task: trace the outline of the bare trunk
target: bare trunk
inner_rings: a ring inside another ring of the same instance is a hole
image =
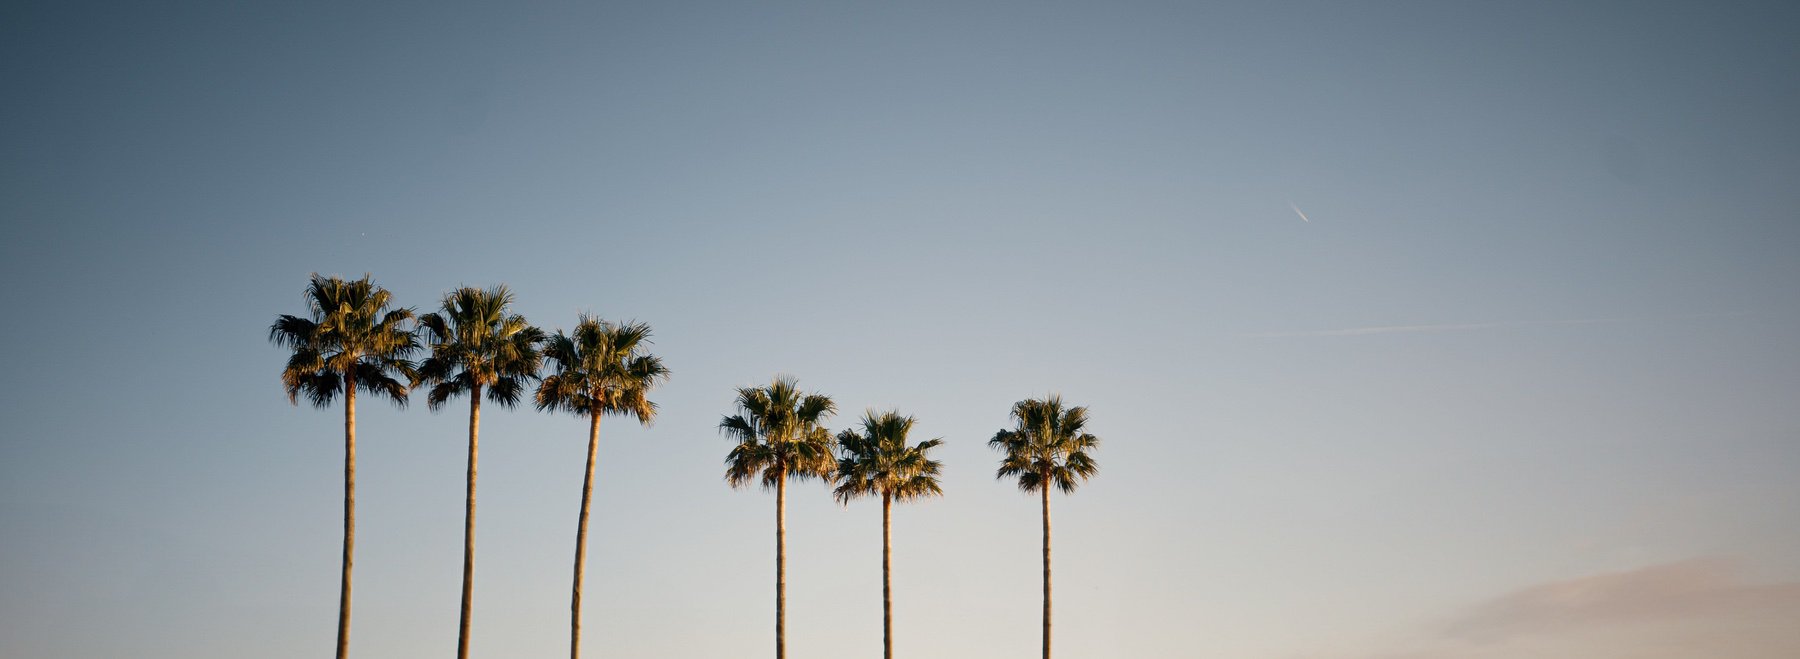
[[[469,655],[472,606],[472,583],[474,559],[479,416],[482,390],[478,384],[470,388],[471,402],[469,421],[469,441],[468,445],[464,555],[462,575],[461,614],[459,628],[458,659],[467,659]]]
[[[1042,483],[1043,530],[1043,659],[1051,659],[1052,622],[1052,614],[1051,543],[1051,519],[1049,502],[1050,481],[1047,476]]]
[[[580,659],[581,610],[582,589],[584,578],[585,553],[591,496],[594,481],[596,450],[601,415],[594,411],[590,416],[590,431],[578,529],[572,592],[571,617],[571,659]]]
[[[778,470],[777,491],[777,576],[776,581],[777,591],[776,614],[776,659],[785,659],[785,495],[786,469],[784,465]]]
[[[342,552],[340,598],[336,654],[337,659],[347,659],[350,626],[355,517],[354,513],[355,495],[355,417],[356,383],[353,375],[346,374],[344,379],[346,388],[345,409],[345,457],[344,534]]]
[[[884,658],[893,659],[891,576],[891,507],[892,497],[891,493],[884,493],[882,504],[882,534],[883,606]]]

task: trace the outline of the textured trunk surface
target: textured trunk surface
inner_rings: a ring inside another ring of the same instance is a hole
[[[346,374],[345,423],[345,457],[344,534],[342,550],[340,600],[336,652],[337,659],[347,659],[350,626],[355,517],[354,513],[355,495],[355,415],[356,387],[354,377]]]
[[[467,468],[464,556],[462,574],[461,609],[458,646],[458,659],[465,659],[469,657],[472,608],[472,585],[475,539],[476,495],[478,455],[478,434],[481,394],[481,386],[472,386],[470,392],[471,398]]]
[[[882,544],[883,599],[884,658],[893,659],[892,603],[891,592],[891,509],[892,495],[884,492],[882,504]]]
[[[1042,490],[1043,550],[1043,659],[1051,659],[1052,613],[1051,544],[1051,522],[1049,492],[1050,488],[1049,477],[1045,477]]]
[[[777,483],[777,509],[776,513],[777,533],[777,571],[776,582],[777,592],[776,615],[776,659],[785,659],[785,496],[786,468],[781,467]]]
[[[594,478],[597,441],[600,424],[600,414],[593,412],[590,416],[590,430],[578,528],[572,591],[571,618],[571,659],[580,659],[581,612],[582,592],[585,570],[585,555],[591,496]]]

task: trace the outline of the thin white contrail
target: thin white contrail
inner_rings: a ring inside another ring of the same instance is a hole
[[[1290,202],[1290,206],[1303,221],[1310,223],[1310,219],[1297,207],[1297,205]]]

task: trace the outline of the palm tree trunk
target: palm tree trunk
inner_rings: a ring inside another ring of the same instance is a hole
[[[1051,519],[1049,502],[1050,480],[1046,477],[1042,483],[1043,539],[1043,659],[1051,659],[1052,606],[1051,551]]]
[[[776,640],[776,659],[785,659],[785,495],[786,469],[784,465],[778,470],[777,489],[777,564]]]
[[[893,659],[891,579],[891,493],[884,493],[882,504],[883,547],[882,552],[883,584],[883,604],[884,658]]]
[[[598,411],[590,413],[590,432],[579,520],[572,592],[571,619],[571,659],[579,659],[580,653],[581,609],[582,589],[584,578],[585,553],[591,496],[594,478],[597,442],[601,415]]]
[[[356,386],[354,376],[346,373],[345,378],[346,395],[345,402],[345,456],[344,535],[342,549],[340,599],[336,654],[337,659],[347,659],[350,626],[355,517],[354,513],[355,497],[355,414]]]
[[[478,440],[481,387],[476,385],[470,388],[471,403],[469,421],[469,436],[467,470],[464,554],[462,575],[461,614],[459,628],[458,659],[467,659],[469,655],[472,606],[472,582],[474,558]]]

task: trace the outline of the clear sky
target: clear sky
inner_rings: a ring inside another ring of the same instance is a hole
[[[590,551],[585,646],[592,657],[767,657],[773,638],[773,495],[725,486],[718,423],[739,387],[785,373],[840,402],[839,428],[872,405],[916,415],[920,438],[945,437],[945,498],[896,509],[897,650],[909,656],[975,659],[1037,656],[1038,501],[995,479],[989,439],[1014,401],[1055,391],[1091,408],[1101,473],[1073,497],[1055,496],[1058,641],[1063,656],[1366,659],[1374,657],[1788,657],[1800,652],[1800,175],[1800,10],[1792,3],[947,3],[489,4],[10,2],[0,9],[0,347],[0,657],[318,658],[333,646],[341,521],[342,411],[289,406],[276,377],[285,357],[265,336],[277,314],[300,313],[308,273],[372,275],[404,304],[430,310],[451,287],[508,283],[532,322],[568,329],[581,311],[653,324],[657,351],[673,370],[655,427],[604,426]],[[443,412],[362,405],[353,650],[358,657],[444,656],[456,646],[466,408],[460,400]],[[473,647],[483,657],[552,657],[563,650],[585,425],[574,418],[488,408],[484,418]],[[880,656],[879,506],[838,505],[810,484],[790,491],[789,649],[795,659]]]

